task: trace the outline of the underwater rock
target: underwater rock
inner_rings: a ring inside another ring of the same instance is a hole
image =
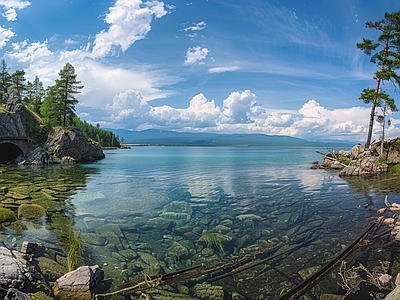
[[[19,206],[18,211],[18,218],[21,219],[25,218],[28,219],[41,219],[41,218],[46,216],[47,215],[46,208],[45,210],[42,206],[35,204],[23,204]]]
[[[169,257],[177,256],[178,257],[184,257],[188,255],[189,254],[189,250],[178,242],[174,242],[171,247],[168,248],[166,254]]]
[[[0,224],[6,222],[12,222],[16,220],[16,217],[14,213],[11,209],[0,207]]]
[[[105,245],[107,240],[106,239],[104,236],[101,236],[94,233],[85,233],[87,234],[82,234],[82,237],[85,242],[90,244],[99,246],[103,246]]]
[[[103,218],[88,217],[84,217],[83,221],[86,227],[89,231],[94,230],[99,227],[103,226],[105,223],[105,219]]]
[[[45,257],[38,257],[37,260],[40,271],[49,281],[53,282],[68,272],[68,269],[64,266],[59,264],[55,261],[49,258]]]
[[[258,220],[262,220],[262,217],[258,216],[254,214],[242,214],[237,216],[236,215],[236,219],[241,220],[239,221],[248,220],[253,220],[251,221]]]
[[[394,290],[389,293],[384,299],[387,300],[396,300],[400,299],[400,286],[397,286]]]
[[[221,286],[214,286],[210,284],[204,283],[200,284],[198,284],[193,287],[193,291],[196,297],[203,300],[217,300],[224,299],[224,292]]]
[[[160,217],[156,217],[156,218],[149,219],[146,225],[146,226],[160,230],[166,230],[170,228],[173,224],[173,222],[164,218]]]

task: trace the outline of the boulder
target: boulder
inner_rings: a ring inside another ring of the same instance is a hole
[[[0,242],[0,286],[7,289],[10,288],[16,288],[18,289],[23,288],[38,281],[44,281],[43,276],[31,265],[29,263],[31,256],[9,248],[2,242]]]
[[[104,271],[97,265],[92,266],[84,266],[66,274],[58,279],[56,281],[54,285],[54,295],[61,300],[66,299],[78,299],[83,300],[88,299],[92,299],[92,292],[95,287],[104,279]]]
[[[73,160],[77,162],[85,162],[99,160],[105,158],[105,156],[101,147],[90,141],[84,136],[80,130],[75,128],[68,130],[61,127],[56,127],[49,133],[47,141],[44,147],[50,155],[55,157],[60,160],[63,160],[69,162]]]

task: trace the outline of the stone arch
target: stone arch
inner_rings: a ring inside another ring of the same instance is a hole
[[[12,162],[19,156],[24,154],[22,149],[17,145],[13,143],[9,142],[2,142],[4,143],[0,143],[0,163],[8,162]]]

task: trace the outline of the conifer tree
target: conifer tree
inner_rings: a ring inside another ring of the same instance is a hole
[[[400,11],[392,13],[385,13],[384,19],[376,22],[366,22],[366,28],[373,29],[380,31],[380,35],[376,42],[369,39],[363,39],[363,43],[357,43],[357,48],[363,50],[366,55],[371,56],[370,61],[377,66],[378,69],[375,73],[374,78],[376,82],[375,88],[367,88],[362,91],[359,99],[371,105],[370,121],[369,126],[366,147],[370,147],[376,112],[376,108],[383,100],[393,112],[397,110],[394,102],[385,91],[382,91],[382,86],[385,81],[391,82],[395,87],[400,87],[400,77],[396,72],[400,67]]]
[[[9,73],[7,65],[4,59],[0,61],[0,103],[5,103],[5,95],[7,91],[8,87],[12,86],[11,85],[11,77]]]
[[[75,97],[76,94],[81,93],[78,91],[84,87],[79,85],[81,82],[76,80],[77,75],[75,74],[75,70],[73,66],[68,62],[59,73],[60,78],[56,80],[57,95],[58,105],[59,119],[62,126],[72,125],[75,114],[75,105],[79,103],[79,102]]]
[[[26,90],[27,86],[26,85],[25,71],[21,70],[16,70],[15,72],[11,74],[11,85],[14,85],[18,92],[21,97],[21,99],[23,95]]]
[[[60,119],[58,118],[60,114],[58,113],[57,102],[58,95],[57,93],[57,89],[55,85],[54,85],[47,88],[45,98],[44,96],[43,102],[40,108],[40,113],[42,117],[43,122],[45,126],[52,127],[59,125],[60,125]]]
[[[40,112],[40,108],[45,92],[43,87],[43,83],[39,80],[38,76],[35,76],[35,78],[33,82],[28,81],[27,84],[27,88],[26,93],[25,102],[31,105],[32,106],[34,111],[38,113]]]

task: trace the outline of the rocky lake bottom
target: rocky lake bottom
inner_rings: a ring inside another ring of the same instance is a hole
[[[63,235],[68,228],[81,237],[85,245],[80,265],[100,265],[105,275],[105,294],[97,299],[113,299],[125,296],[111,295],[113,291],[125,289],[138,299],[146,295],[151,299],[277,299],[295,285],[317,271],[345,249],[378,218],[377,209],[383,207],[385,194],[393,202],[399,199],[398,183],[400,178],[395,176],[341,179],[334,172],[309,169],[313,157],[310,149],[300,149],[302,164],[291,167],[286,159],[293,151],[280,158],[281,150],[270,151],[233,149],[228,160],[226,150],[197,149],[176,153],[176,149],[161,149],[147,149],[115,150],[105,154],[111,159],[94,164],[81,165],[27,166],[23,167],[1,166],[0,182],[2,207],[13,212],[15,216],[2,219],[1,240],[11,247],[18,247],[24,240],[44,244],[48,252],[38,263],[42,271],[51,281],[67,272],[65,264],[67,255],[62,242]],[[368,281],[368,276],[360,272],[352,282],[343,282],[352,266],[364,266],[373,275],[389,269],[395,277],[400,270],[397,247],[387,235],[362,248],[346,259],[347,265],[333,271],[312,290],[318,296],[329,293],[342,294],[363,281]],[[32,216],[30,211],[38,206],[44,208],[44,214]],[[144,280],[148,285],[145,289],[129,289]],[[164,285],[160,274],[171,274]]]

